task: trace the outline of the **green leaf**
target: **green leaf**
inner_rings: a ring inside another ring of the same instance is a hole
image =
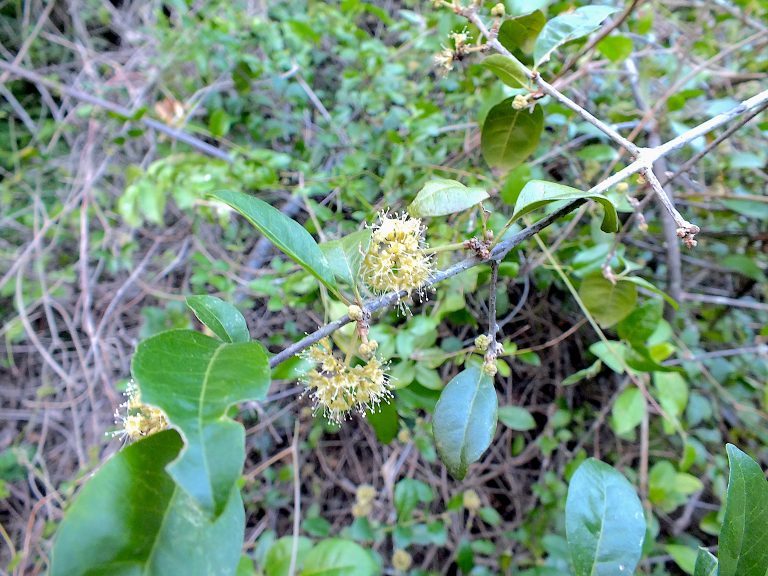
[[[764,283],[768,280],[762,268],[755,260],[755,258],[745,255],[733,254],[722,259],[721,264],[759,283]]]
[[[350,285],[355,285],[357,281],[364,254],[367,251],[371,236],[371,229],[364,229],[352,233],[340,239],[325,242],[319,245],[330,267],[337,278]]]
[[[463,480],[469,465],[477,460],[491,443],[496,428],[498,401],[492,379],[477,367],[471,367],[461,372],[452,379],[443,390],[435,408],[432,427],[436,447],[438,454],[448,470],[456,479]]]
[[[630,282],[636,285],[660,296],[672,306],[676,310],[680,307],[676,301],[663,291],[645,279],[637,276],[625,276],[621,279],[626,282]]]
[[[541,107],[537,105],[532,112],[528,109],[516,110],[512,107],[513,98],[509,98],[494,106],[489,112],[482,127],[481,140],[481,147],[483,156],[488,164],[493,167],[509,170],[520,164],[535,151],[538,145],[543,127],[543,112]]]
[[[528,410],[518,406],[503,406],[498,409],[498,420],[507,427],[513,430],[520,431],[526,431],[536,428],[536,423],[533,417]]]
[[[576,576],[614,576],[618,574],[633,574],[641,555],[646,531],[646,524],[642,506],[633,486],[614,468],[593,458],[589,458],[581,464],[574,474],[569,486],[566,503],[566,534]]]
[[[533,49],[536,39],[544,26],[546,22],[546,17],[541,10],[535,10],[532,12],[505,20],[501,26],[498,33],[498,39],[501,44],[510,51],[519,49],[526,53],[530,53]]]
[[[408,212],[415,217],[428,217],[446,215],[469,209],[490,196],[485,189],[478,187],[467,187],[458,181],[441,178],[433,178],[424,185],[408,208]]]
[[[536,68],[550,59],[552,52],[564,44],[587,35],[596,30],[607,17],[618,11],[618,8],[606,6],[584,6],[566,14],[560,15],[548,21],[543,28],[535,43],[533,55]]]
[[[635,284],[624,282],[620,279],[615,284],[600,274],[585,278],[579,289],[579,295],[587,309],[602,327],[606,328],[614,325],[629,315],[633,310],[637,301],[637,289]]]
[[[179,453],[183,445],[178,433],[171,429],[147,437],[126,447],[108,460],[85,485],[67,512],[55,538],[50,576],[71,576],[105,574],[181,574],[193,576],[228,575],[234,572],[239,561],[245,525],[244,511],[239,491],[231,485],[223,512],[213,523],[193,499],[172,480],[165,468]]]
[[[304,560],[304,568],[300,574],[304,576],[376,576],[380,573],[380,569],[370,553],[354,542],[340,539],[327,539],[317,544],[307,555]]]
[[[492,72],[505,84],[513,88],[520,88],[527,87],[530,83],[530,78],[527,68],[514,57],[510,57],[500,54],[495,54],[484,58],[481,64]]]
[[[323,253],[313,238],[305,228],[266,202],[245,193],[229,190],[222,190],[211,193],[212,197],[225,203],[237,211],[272,242],[275,246],[309,272],[315,276],[331,290],[335,290],[336,286],[333,273]]]
[[[768,483],[759,465],[751,458],[732,444],[726,444],[730,470],[723,524],[720,532],[718,554],[720,576],[764,576],[768,570],[768,495]]]
[[[199,321],[207,327],[224,342],[233,343],[250,341],[250,334],[244,318],[237,308],[231,304],[224,301],[217,297],[208,295],[201,295],[197,296],[188,296],[185,303],[195,314]]]
[[[432,501],[434,497],[431,487],[420,480],[406,478],[396,483],[394,491],[394,503],[398,518],[402,520],[409,517],[419,503],[428,503]]]
[[[600,194],[592,194],[567,186],[551,182],[539,180],[532,180],[526,184],[518,196],[512,221],[516,220],[531,212],[552,202],[581,200],[588,199],[596,201],[602,205],[605,211],[601,229],[606,232],[616,232],[618,228],[618,216],[614,204],[606,197]]]
[[[231,125],[231,119],[223,109],[216,109],[211,115],[209,122],[209,130],[214,137],[223,137],[228,133]]]
[[[274,542],[267,552],[264,564],[264,571],[266,576],[292,576],[290,569],[291,557],[294,545],[294,540],[293,536],[285,536]],[[312,549],[313,543],[309,538],[298,536],[296,543],[296,561],[295,568],[300,569],[308,552]]]
[[[169,466],[168,471],[175,481],[191,495],[208,514],[217,515],[225,508],[232,487],[241,472],[244,460],[244,430],[242,425],[226,417],[228,407],[237,402],[262,399],[266,394],[271,379],[266,352],[258,342],[225,343],[193,331],[173,330],[156,335],[140,343],[133,358],[132,373],[140,388],[142,402],[163,409],[171,424],[181,432],[186,444],[179,458]]]
[[[669,555],[670,554],[675,562],[686,574],[693,575],[697,558],[697,552],[688,546],[679,544],[668,544],[664,547]]]
[[[646,401],[640,389],[633,386],[625,389],[616,400],[612,408],[611,424],[614,431],[617,435],[626,435],[637,427],[642,421],[646,413]]]
[[[597,48],[600,53],[611,61],[616,63],[621,62],[631,55],[634,47],[632,39],[626,36],[614,35],[605,38],[597,44]]]
[[[627,316],[618,323],[617,330],[619,337],[636,347],[643,346],[654,332],[658,326],[663,317],[663,308],[659,300],[650,300],[636,308]]]
[[[602,368],[602,360],[597,360],[590,366],[578,371],[564,379],[561,383],[562,386],[569,386],[577,383],[583,380],[594,378],[599,373]]]
[[[366,415],[366,419],[370,424],[374,430],[378,441],[384,444],[389,444],[397,435],[399,428],[399,419],[394,400],[390,400],[390,402],[380,404],[376,411],[369,411]]]
[[[623,342],[611,341],[606,342],[600,341],[590,345],[589,351],[602,361],[606,366],[615,372],[620,374],[624,374],[624,363],[631,351]]]
[[[718,576],[718,559],[706,549],[699,547],[694,570],[694,576]]]

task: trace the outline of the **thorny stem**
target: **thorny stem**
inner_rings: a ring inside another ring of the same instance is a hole
[[[652,166],[655,161],[682,147],[688,143],[740,116],[746,114],[768,102],[768,89],[744,101],[735,107],[708,120],[666,143],[651,149],[642,149],[637,159],[626,167],[589,190],[588,194],[602,193],[632,175]],[[489,258],[483,259],[476,256],[469,257],[435,274],[423,287],[427,288],[476,266],[493,261],[500,262],[511,250],[584,202],[584,200],[577,200],[564,205],[539,221],[497,244],[491,251]],[[344,326],[351,321],[347,315],[322,327],[281,351],[270,359],[270,367],[273,368]],[[406,291],[390,293],[364,301],[361,306],[363,310],[371,313],[391,307],[407,295]]]

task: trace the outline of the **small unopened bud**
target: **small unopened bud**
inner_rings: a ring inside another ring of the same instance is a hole
[[[491,15],[498,18],[504,17],[505,13],[505,6],[503,3],[499,2],[491,9]]]
[[[498,371],[495,361],[485,361],[482,367],[483,372],[489,376],[492,377],[496,375]]]
[[[629,190],[629,185],[625,182],[621,182],[616,185],[616,187],[617,191],[621,193],[625,193]]]
[[[463,505],[466,510],[474,511],[480,508],[482,504],[480,499],[476,491],[472,490],[468,490],[463,493]]]
[[[478,351],[483,352],[487,350],[490,343],[490,339],[488,335],[483,334],[476,337],[474,343],[475,347]]]
[[[513,109],[518,110],[522,110],[528,106],[528,101],[527,97],[521,94],[519,94],[514,97],[512,104]]]
[[[371,349],[369,344],[367,343],[361,343],[358,349],[358,353],[363,357],[368,357],[371,353]]]
[[[639,185],[643,185],[646,184],[646,180],[642,175],[638,174],[637,176],[636,174],[636,180]]]
[[[368,343],[369,348],[371,352],[372,352],[378,349],[379,345],[377,341],[375,340],[369,340]]]
[[[359,321],[363,319],[363,310],[358,306],[353,304],[348,307],[348,315],[352,321]]]
[[[410,430],[406,428],[402,428],[398,433],[397,438],[400,443],[406,444],[411,441],[412,436],[411,435]]]
[[[392,557],[392,565],[395,570],[403,572],[407,571],[411,567],[412,563],[412,558],[410,554],[406,551],[402,549],[396,549]]]

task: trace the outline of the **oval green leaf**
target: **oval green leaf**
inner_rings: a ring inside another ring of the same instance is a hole
[[[276,247],[317,278],[331,290],[336,290],[334,275],[323,253],[314,239],[304,227],[264,201],[244,193],[230,190],[213,191],[210,196],[225,203],[237,211],[272,242]]]
[[[524,186],[517,199],[512,221],[516,220],[531,212],[552,202],[581,200],[588,199],[596,201],[604,207],[604,216],[601,229],[606,232],[617,232],[619,223],[617,212],[613,203],[606,197],[600,194],[592,194],[567,186],[551,182],[539,180],[532,180]]]
[[[647,407],[645,398],[639,388],[632,386],[627,388],[621,393],[613,404],[611,416],[611,425],[614,431],[618,435],[625,435],[633,431],[642,421],[646,414]]]
[[[495,54],[485,58],[481,63],[486,68],[495,74],[505,85],[515,88],[522,88],[528,86],[530,78],[528,69],[514,57],[510,57],[500,54]]]
[[[541,10],[534,10],[533,12],[505,20],[501,26],[498,33],[498,39],[501,44],[510,51],[519,49],[526,53],[530,53],[533,49],[536,39],[540,33],[546,22],[546,17]]]
[[[768,483],[759,465],[751,458],[732,444],[726,446],[730,469],[723,525],[720,532],[718,554],[720,576],[764,576],[768,570],[768,495]]]
[[[301,576],[376,576],[380,573],[380,569],[371,554],[356,543],[340,539],[327,539],[319,543],[306,555]]]
[[[512,107],[513,98],[508,98],[495,106],[490,110],[482,127],[481,140],[481,148],[483,156],[488,164],[493,167],[509,170],[520,164],[534,152],[538,145],[543,127],[543,112],[541,107],[537,105],[532,111],[528,109],[517,110]]]
[[[352,233],[339,239],[325,242],[319,245],[331,269],[338,279],[350,285],[356,284],[364,253],[367,251],[371,236],[371,229],[364,229]]]
[[[478,460],[491,443],[496,428],[498,401],[492,379],[477,367],[471,367],[456,375],[444,388],[435,408],[432,427],[437,452],[449,472],[457,479],[463,479],[470,464]]]
[[[575,472],[569,486],[566,502],[566,531],[568,544],[576,576],[614,576],[618,574],[633,574],[641,555],[646,531],[646,524],[642,506],[634,488],[620,473],[610,466],[591,457],[583,462]]]
[[[234,573],[240,558],[245,523],[243,506],[239,491],[231,485],[223,511],[213,523],[189,495],[177,485],[164,468],[177,456],[183,445],[177,431],[169,430],[152,435],[126,447],[107,461],[85,485],[67,512],[55,538],[50,576],[74,576],[100,574],[181,574],[193,576],[226,575]]]
[[[584,279],[579,289],[579,296],[589,312],[601,326],[606,328],[614,325],[626,317],[634,310],[637,300],[637,287],[632,283],[618,280],[615,284],[601,275],[594,275]]]
[[[416,217],[425,217],[440,216],[459,212],[470,208],[490,197],[485,189],[478,187],[467,187],[458,181],[436,177],[426,183],[408,208],[410,215]]]
[[[550,59],[552,52],[564,44],[587,35],[596,30],[607,17],[620,9],[607,6],[584,6],[573,11],[556,17],[547,22],[537,39],[533,51],[535,69]]]
[[[241,472],[245,455],[243,426],[226,417],[227,408],[237,402],[262,399],[266,394],[271,380],[266,352],[258,342],[226,343],[190,330],[173,330],[156,335],[140,343],[133,358],[132,373],[139,386],[143,403],[162,408],[171,424],[180,431],[187,445],[168,470],[173,479],[195,499],[203,510],[215,516],[221,512],[226,504],[232,487]]]
[[[199,321],[207,327],[224,342],[232,343],[250,341],[250,334],[244,318],[237,308],[231,304],[224,301],[217,297],[208,295],[186,297],[186,304],[195,314]]]
[[[498,420],[507,427],[516,431],[526,431],[536,428],[536,423],[529,411],[524,408],[517,406],[503,406],[498,409]]]

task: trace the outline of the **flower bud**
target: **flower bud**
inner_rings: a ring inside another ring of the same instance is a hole
[[[491,15],[499,18],[504,17],[505,13],[505,6],[503,3],[499,2],[491,9]]]

